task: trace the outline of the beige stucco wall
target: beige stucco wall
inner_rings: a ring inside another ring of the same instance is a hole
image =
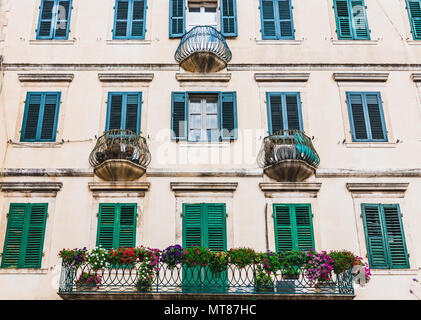
[[[272,223],[268,211],[271,203],[312,203],[316,250],[348,249],[366,258],[366,249],[360,209],[361,202],[384,203],[399,203],[403,214],[403,222],[410,263],[409,270],[373,270],[373,280],[364,288],[356,287],[357,299],[414,299],[409,290],[412,278],[419,276],[421,264],[419,198],[421,191],[421,171],[419,163],[421,134],[421,90],[411,78],[411,74],[421,72],[421,42],[412,41],[404,0],[365,0],[372,41],[338,42],[336,38],[332,0],[293,0],[296,41],[261,41],[259,0],[238,0],[238,38],[227,40],[234,58],[223,72],[232,75],[229,82],[206,82],[184,83],[177,81],[176,74],[184,72],[172,58],[180,39],[168,39],[168,0],[148,1],[146,40],[142,41],[112,41],[112,31],[114,0],[74,0],[68,41],[36,41],[35,36],[40,0],[9,1],[7,15],[7,36],[3,43],[4,67],[3,88],[0,94],[0,144],[2,167],[0,182],[62,182],[63,186],[56,196],[0,192],[0,253],[3,249],[9,204],[13,202],[49,202],[49,209],[41,270],[0,270],[0,299],[60,299],[57,294],[60,271],[57,254],[61,248],[94,247],[96,240],[96,216],[99,202],[135,202],[139,204],[136,241],[138,245],[162,248],[180,241],[180,219],[179,204],[185,201],[226,202],[228,210],[228,247],[248,246],[258,250],[274,249]],[[141,91],[143,99],[141,125],[152,155],[147,174],[139,180],[151,183],[144,197],[127,194],[116,197],[105,195],[95,198],[87,183],[100,182],[89,166],[88,157],[95,144],[95,136],[100,136],[104,130],[107,94],[111,91]],[[304,130],[310,136],[321,159],[320,169],[307,181],[322,183],[315,198],[306,193],[283,193],[267,199],[258,184],[262,182],[275,182],[262,174],[256,163],[256,158],[262,139],[267,133],[266,92],[299,91],[301,95]],[[237,91],[239,137],[237,141],[210,145],[170,141],[171,91]],[[389,143],[351,143],[345,91],[381,91]],[[62,91],[56,143],[32,144],[19,142],[26,95],[27,91]],[[195,192],[177,197],[170,187],[170,182],[198,182],[238,182],[236,191],[214,194]],[[345,185],[354,182],[389,183],[409,183],[406,192],[392,195],[369,193],[360,198],[353,197]],[[256,72],[303,72],[311,74],[308,81],[257,83],[254,77]],[[337,82],[332,78],[335,72],[388,73],[387,82]],[[121,82],[107,83],[99,81],[98,73],[153,73],[152,82]],[[25,73],[74,74],[71,82],[22,82],[17,75]],[[74,176],[58,173],[62,168],[70,171]],[[30,170],[33,174],[21,174],[22,169]],[[39,169],[46,169],[47,174],[39,174]]]

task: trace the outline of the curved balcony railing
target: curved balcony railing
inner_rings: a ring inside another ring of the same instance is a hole
[[[77,267],[63,263],[62,268],[59,289],[59,294],[92,292],[99,293],[124,293],[128,294],[139,293],[207,293],[230,294],[318,294],[339,295],[354,295],[353,277],[351,268],[339,274],[332,273],[328,283],[311,282],[307,279],[305,268],[297,268],[295,277],[288,276],[281,270],[268,274],[261,274],[262,266],[258,264],[252,264],[242,268],[229,264],[226,270],[215,274],[206,267],[198,267],[190,268],[180,263],[171,268],[167,264],[160,262],[150,275],[151,282],[146,285],[141,277],[142,273],[141,263],[137,262],[131,267],[123,266],[116,268],[106,268],[98,270],[92,270],[88,263],[84,263]],[[77,281],[83,275],[92,276],[99,280],[94,284],[82,285]]]
[[[261,149],[258,155],[257,162],[260,167],[268,171],[273,171],[272,169],[277,166],[288,160],[299,160],[304,162],[314,170],[319,166],[320,159],[316,151],[310,138],[302,132],[298,130],[282,130],[276,132],[273,134],[264,138]],[[311,170],[306,170],[305,174],[301,177],[303,178],[291,177],[291,172],[296,175],[300,168],[296,166],[291,170],[291,166],[289,165],[283,168],[284,171],[289,170],[289,173],[281,173],[282,178],[279,175],[280,171],[278,170],[277,175],[275,179],[280,180],[284,179],[296,181],[307,178],[311,174]]]
[[[225,39],[220,32],[213,27],[209,26],[196,26],[183,36],[177,49],[175,55],[175,59],[185,70],[193,72],[215,72],[225,68],[227,64],[232,58],[232,54]],[[197,54],[202,54],[201,56],[193,57]]]

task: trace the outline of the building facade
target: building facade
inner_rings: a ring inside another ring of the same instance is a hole
[[[259,251],[306,248],[322,251],[348,249],[370,262],[373,276],[368,286],[355,286],[355,299],[413,299],[412,279],[420,276],[421,252],[420,214],[421,168],[419,163],[421,132],[421,1],[413,0],[75,0],[0,1],[0,42],[2,58],[0,147],[1,152],[0,201],[0,299],[57,299],[62,265],[57,253],[63,248],[92,248],[101,243],[114,248],[120,243],[115,234],[108,239],[101,224],[108,211],[122,219],[125,211],[132,219],[128,243],[162,249],[173,244],[189,244],[186,226],[189,209],[203,216],[218,211],[222,220],[219,243],[222,249],[249,247]],[[281,215],[286,212],[289,221],[304,219],[307,235],[300,235],[297,223],[289,222],[287,237],[281,230]],[[113,151],[112,143],[121,145]]]

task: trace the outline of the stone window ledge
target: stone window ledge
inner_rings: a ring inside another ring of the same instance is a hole
[[[16,274],[47,274],[49,269],[45,268],[34,269],[18,268],[0,268],[0,274],[9,274],[7,275]]]

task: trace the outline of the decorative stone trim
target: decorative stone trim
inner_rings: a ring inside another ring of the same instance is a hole
[[[411,80],[415,82],[421,82],[421,73],[412,73],[411,76]]]
[[[27,168],[6,168],[0,171],[0,176],[7,177],[20,177],[24,176],[39,177],[92,177],[94,174],[92,169],[83,169],[61,168],[57,169]]]
[[[192,73],[177,73],[175,76],[177,81],[182,82],[229,82],[231,79],[232,74],[230,73],[212,73],[208,74]]]
[[[8,193],[10,192],[27,193],[50,193],[55,196],[61,189],[63,185],[62,182],[0,182],[0,191]]]
[[[154,73],[98,73],[98,77],[101,82],[150,82],[152,81],[154,77]]]
[[[346,183],[346,187],[351,193],[353,198],[384,196],[388,196],[397,197],[403,198],[406,191],[410,183]]]
[[[136,196],[143,197],[145,196],[145,192],[149,191],[150,183],[148,182],[89,182],[88,187],[93,194],[94,197],[102,197],[105,195],[127,193],[131,196]]]
[[[388,79],[389,73],[333,73],[333,79],[338,82],[342,81],[351,82],[386,82]]]
[[[69,74],[49,73],[22,73],[17,75],[20,82],[72,82],[74,78],[74,74]]]
[[[262,169],[223,169],[217,170],[204,169],[192,170],[172,169],[148,168],[146,175],[148,177],[262,177],[263,173]]]
[[[321,183],[299,182],[284,182],[274,183],[266,182],[264,183],[260,183],[259,186],[264,193],[266,198],[281,197],[287,193],[298,193],[303,194],[304,197],[308,197],[315,198],[321,187]]]
[[[310,76],[310,73],[255,73],[254,76],[256,82],[307,82]]]
[[[171,191],[178,192],[233,192],[237,189],[238,183],[234,182],[233,183],[229,182],[170,182]]]
[[[421,177],[421,169],[385,169],[381,170],[377,169],[373,170],[363,170],[341,169],[317,169],[315,174],[317,178],[327,178],[350,177],[362,177],[366,178],[389,177]]]

